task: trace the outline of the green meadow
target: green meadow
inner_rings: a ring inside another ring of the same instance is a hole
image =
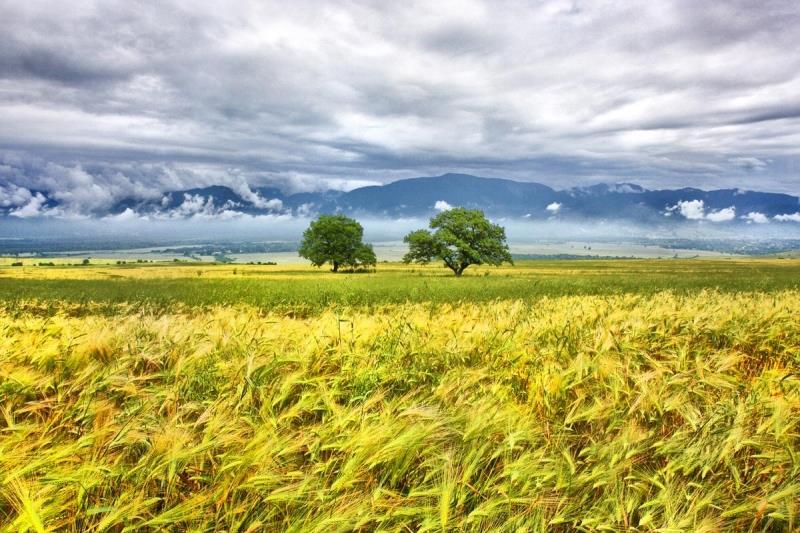
[[[296,265],[257,266],[253,265],[176,264],[61,266],[0,266],[0,299],[9,302],[34,299],[41,302],[135,303],[160,307],[178,303],[190,306],[240,304],[297,311],[319,312],[333,305],[377,305],[411,302],[453,303],[516,299],[533,300],[546,296],[637,294],[650,294],[667,290],[685,294],[708,288],[728,292],[754,291],[769,292],[800,287],[800,261],[789,259],[702,260],[554,260],[520,261],[511,267],[470,267],[459,280],[441,266],[409,266],[395,263],[379,264],[375,273],[333,274],[326,270]]]

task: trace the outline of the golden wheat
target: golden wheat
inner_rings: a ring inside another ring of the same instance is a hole
[[[37,302],[6,304],[0,313],[0,521],[4,530],[100,531],[171,528],[226,531],[479,530],[522,531],[585,530],[733,531],[794,530],[800,523],[800,292],[734,294],[706,291],[690,296],[674,294],[563,297],[475,304],[408,304],[346,309],[303,318],[248,306],[178,307],[154,313],[120,304],[112,314],[77,316],[66,302],[53,313],[36,313]]]

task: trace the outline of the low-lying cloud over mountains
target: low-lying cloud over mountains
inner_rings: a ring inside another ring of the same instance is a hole
[[[699,223],[718,224],[749,224],[800,223],[800,198],[786,194],[724,189],[706,191],[694,188],[650,190],[633,183],[602,184],[558,190],[542,184],[459,174],[398,180],[389,184],[361,187],[348,191],[286,192],[274,187],[249,187],[245,182],[235,187],[217,185],[172,191],[158,195],[132,196],[117,199],[110,205],[76,213],[70,197],[63,198],[41,190],[32,190],[13,185],[0,186],[0,215],[19,219],[49,217],[84,217],[124,220],[147,219],[156,220],[189,219],[223,220],[244,217],[287,218],[312,216],[319,213],[342,212],[352,216],[390,219],[424,217],[458,206],[481,209],[493,217],[539,220],[589,221],[594,220],[631,222],[641,224]]]

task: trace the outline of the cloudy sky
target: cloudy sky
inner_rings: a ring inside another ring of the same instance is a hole
[[[273,184],[291,191],[354,187],[408,177],[456,171],[542,182],[560,188],[602,181],[632,181],[648,187],[736,187],[800,194],[800,5],[795,0],[659,1],[335,1],[249,2],[159,1],[49,2],[0,0],[0,203],[29,202],[42,190],[77,212],[101,209],[124,197],[157,197],[162,191],[212,184],[248,187]]]

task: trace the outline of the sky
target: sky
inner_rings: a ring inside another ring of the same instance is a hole
[[[601,182],[634,182],[649,188],[730,187],[799,194],[800,186],[800,6],[795,0],[525,1],[250,1],[58,2],[0,0],[0,206],[40,207],[39,190],[63,204],[63,212],[78,214],[103,210],[123,198],[156,198],[164,192],[221,183],[246,192],[252,187],[272,185],[289,192],[352,188],[410,177],[455,172],[540,182],[558,188]]]

